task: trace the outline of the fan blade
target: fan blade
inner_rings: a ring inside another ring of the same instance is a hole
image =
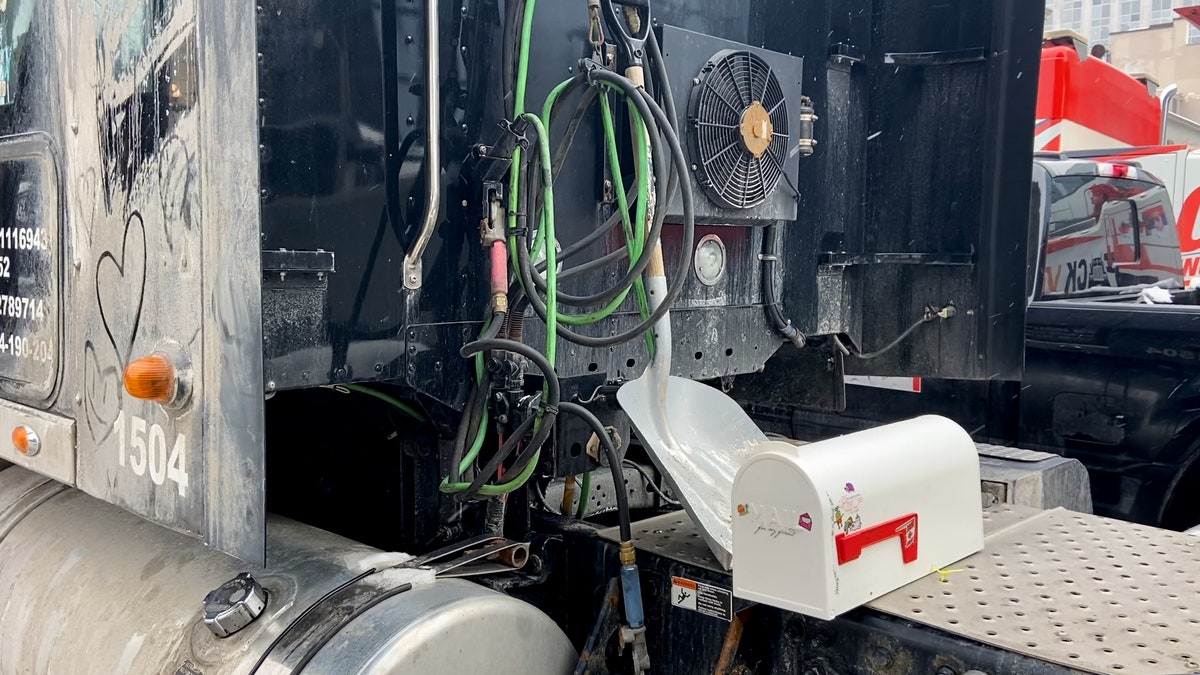
[[[767,91],[773,77],[773,71],[770,65],[763,62],[766,66],[766,70],[762,78],[762,92],[757,100],[761,102],[767,100]]]
[[[753,167],[756,178],[756,192],[754,196],[756,201],[764,197],[766,193],[766,188],[765,181],[762,169],[762,165],[761,160],[757,157],[752,158],[751,166]]]
[[[741,207],[745,208],[749,203],[748,198],[750,186],[749,181],[749,160],[746,155],[739,156],[739,167],[744,167],[740,172],[741,186],[738,203]]]
[[[722,60],[721,63],[725,70],[729,81],[738,95],[741,106],[739,110],[739,114],[749,105],[749,101],[745,97],[738,75],[732,64],[735,57],[733,56]]]
[[[706,159],[702,159],[703,164],[707,166],[718,159],[722,155],[737,146],[738,141],[734,140],[719,151]]]
[[[721,92],[717,91],[715,87],[711,87],[707,90],[711,92],[722,102],[739,118],[742,114],[743,108],[739,107],[727,99]]]

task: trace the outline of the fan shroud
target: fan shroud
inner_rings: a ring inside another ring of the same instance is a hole
[[[789,137],[788,100],[772,67],[760,56],[748,50],[723,49],[710,57],[693,83],[688,106],[689,142],[693,172],[697,181],[711,201],[723,208],[741,210],[751,209],[765,203],[777,188],[784,175]]]

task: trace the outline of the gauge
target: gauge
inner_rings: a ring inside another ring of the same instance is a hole
[[[699,281],[707,286],[714,286],[723,278],[726,268],[726,249],[720,238],[714,234],[710,234],[701,238],[696,247],[694,257],[694,268]]]

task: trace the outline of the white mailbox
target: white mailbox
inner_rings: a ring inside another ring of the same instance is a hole
[[[978,460],[974,442],[960,426],[943,417],[925,416],[803,446],[774,441],[764,444],[738,472],[732,491],[733,569],[734,593],[737,597],[828,620],[983,549],[983,532]]]

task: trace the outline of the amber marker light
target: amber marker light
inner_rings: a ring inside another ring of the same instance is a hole
[[[175,366],[165,354],[157,353],[134,360],[129,363],[124,372],[124,386],[127,392],[135,398],[167,405],[171,403],[176,396],[178,377]]]
[[[33,456],[37,454],[40,448],[40,440],[35,432],[27,426],[23,425],[17,425],[12,432],[12,439],[15,449],[20,453],[27,456]]]

